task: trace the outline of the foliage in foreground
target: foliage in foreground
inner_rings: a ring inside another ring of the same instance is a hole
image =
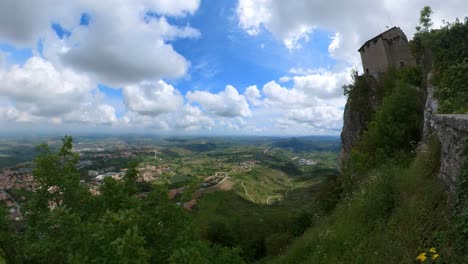
[[[428,148],[423,148],[409,167],[399,164],[389,163],[372,172],[360,188],[356,189],[353,194],[341,202],[334,213],[306,232],[303,237],[297,240],[284,256],[276,260],[277,263],[413,263],[416,257],[427,249],[434,247],[438,249],[440,260],[449,263],[463,263],[462,255],[456,252],[452,243],[457,235],[451,224],[451,217],[446,209],[447,202],[443,184],[436,176],[438,169],[438,143],[433,140]]]
[[[33,193],[31,199],[23,209],[25,213],[24,228],[17,230],[4,218],[0,218],[0,255],[10,263],[191,263],[243,263],[237,250],[221,247],[197,240],[192,232],[190,220],[186,212],[168,199],[167,190],[160,188],[155,188],[143,195],[139,192],[135,181],[137,174],[136,165],[131,165],[122,181],[107,177],[99,189],[100,195],[92,195],[86,186],[79,184],[79,173],[76,169],[78,157],[72,150],[72,137],[64,137],[62,148],[57,152],[53,152],[45,145],[40,146],[40,154],[37,158],[34,173],[38,186],[37,191]]]
[[[452,23],[446,22],[442,28],[438,29],[421,31],[416,34],[412,42],[412,48],[418,61],[428,70],[432,68],[435,76],[434,83],[438,88],[436,96],[439,102],[439,107],[438,111],[441,113],[468,113],[468,21],[468,17],[465,17],[464,21],[457,20]]]

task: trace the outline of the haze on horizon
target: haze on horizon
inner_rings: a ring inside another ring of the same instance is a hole
[[[414,34],[421,8],[429,4],[433,10],[434,27],[440,27],[443,19],[450,21],[466,15],[466,7],[461,0],[436,1],[412,0],[359,1],[257,0],[220,1],[210,0],[140,0],[98,1],[76,0],[67,1],[39,0],[31,2],[12,0],[2,0],[0,4],[0,128],[1,135],[40,133],[131,133],[193,135],[337,135],[341,130],[345,100],[341,87],[350,82],[352,68],[361,69],[358,48],[366,40],[393,26],[400,26],[409,38]]]

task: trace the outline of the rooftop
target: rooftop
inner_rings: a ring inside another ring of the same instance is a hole
[[[393,30],[398,29],[400,28],[395,26],[383,32],[376,36],[371,39],[367,40],[358,50],[360,52],[363,48],[366,45],[372,41],[376,40],[376,39],[381,37],[384,34]]]

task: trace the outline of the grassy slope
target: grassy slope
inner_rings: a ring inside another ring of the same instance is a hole
[[[361,189],[342,202],[332,214],[307,231],[301,238],[297,239],[284,255],[276,259],[267,259],[265,263],[273,262],[278,263],[413,263],[418,254],[427,250],[431,247],[435,247],[440,251],[441,259],[451,263],[458,263],[454,258],[449,240],[450,227],[448,223],[447,201],[445,196],[443,184],[436,176],[438,159],[438,150],[435,143],[428,150],[420,152],[409,167],[404,167],[396,165],[387,165],[373,172]]]

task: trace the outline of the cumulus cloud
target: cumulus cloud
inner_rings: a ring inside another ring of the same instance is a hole
[[[261,94],[256,85],[251,86],[247,87],[244,93],[245,96],[249,102],[253,105],[260,105],[261,101],[260,103]]]
[[[124,115],[121,119],[120,125],[124,127],[131,128],[139,127],[150,128],[155,129],[159,131],[170,131],[171,127],[167,119],[167,116],[158,116],[142,115],[136,112],[130,111]]]
[[[171,85],[160,80],[156,82],[144,82],[137,85],[129,85],[124,87],[123,90],[124,101],[127,107],[132,111],[143,115],[156,116],[165,113],[177,111],[183,104],[184,100],[180,92]]]
[[[281,78],[292,82],[292,87],[285,87],[274,81],[270,81],[263,86],[262,93],[264,95],[263,106],[267,109],[274,109],[279,112],[275,121],[277,128],[298,131],[308,128],[310,133],[335,133],[341,127],[342,121],[342,113],[345,100],[341,89],[342,85],[349,83],[350,79],[349,69],[341,72],[333,72],[320,69],[291,69],[290,72],[306,74],[304,75],[297,75]]]
[[[150,11],[182,15],[186,12],[194,12],[197,1],[186,1],[191,5],[183,5],[181,1],[174,1],[182,6],[177,9],[175,4],[153,4],[160,1],[141,1],[140,5],[132,1],[121,0],[119,5],[112,5],[107,1],[90,1],[82,6],[83,12],[90,13],[90,23],[86,26],[78,26],[78,19],[75,26],[70,29],[71,36],[60,40],[53,32],[48,34],[44,41],[44,55],[58,63],[63,64],[88,73],[94,76],[101,82],[116,85],[138,82],[145,80],[158,80],[162,78],[173,78],[180,77],[186,74],[189,63],[184,57],[174,50],[169,41],[181,38],[192,38],[199,37],[199,31],[187,25],[182,27],[176,26],[169,23],[165,16],[155,16],[145,17],[145,13]],[[110,13],[109,6],[115,6]]]
[[[264,85],[262,91],[266,98],[266,103],[269,104],[279,105],[282,107],[288,108],[301,106],[306,103],[306,96],[303,92],[296,89],[290,89],[283,87],[274,81],[271,81]]]
[[[246,100],[245,96],[238,93],[237,89],[230,85],[227,85],[225,90],[220,92],[216,94],[206,91],[202,91],[188,92],[186,98],[190,101],[199,103],[205,110],[215,115],[225,117],[236,117],[238,116],[243,117],[250,116],[251,112],[248,104]]]
[[[1,117],[7,120],[14,120],[26,122],[32,122],[42,120],[50,120],[56,123],[76,121],[86,123],[112,123],[116,121],[115,110],[112,106],[101,104],[100,97],[96,89],[96,85],[91,82],[87,76],[75,72],[66,68],[58,69],[49,62],[39,57],[31,57],[23,66],[15,65],[0,75],[0,93],[8,102],[6,108],[4,105],[4,115]]]
[[[203,129],[204,130],[209,130],[215,125],[214,120],[204,114],[198,107],[189,105],[185,105],[181,114],[182,115],[177,118],[176,125],[177,128],[181,128],[187,131],[194,131]]]
[[[114,107],[110,105],[97,102],[92,102],[88,103],[83,103],[80,107],[65,115],[62,117],[63,122],[70,123],[96,124],[110,125],[115,124],[119,121],[116,115],[116,111]]]
[[[8,42],[23,46],[31,46],[35,45],[41,34],[49,27],[51,20],[60,9],[59,7],[61,1],[57,0],[28,1],[6,0],[2,0],[0,3],[0,42]]]
[[[362,42],[383,31],[385,26],[400,25],[410,38],[414,32],[414,27],[418,24],[419,12],[423,6],[430,5],[436,12],[433,17],[437,25],[443,19],[451,21],[456,17],[465,17],[467,8],[460,8],[464,4],[459,0],[438,1],[434,0],[416,0],[412,1],[396,0],[370,1],[366,0],[348,1],[331,0],[326,2],[320,1],[299,0],[293,1],[271,0],[239,0],[236,11],[240,27],[251,35],[259,34],[263,27],[279,39],[289,48],[299,47],[301,42],[308,40],[308,36],[313,33],[314,29],[319,29],[331,31],[335,34],[329,49],[336,58],[352,63],[359,64],[359,57],[356,51]]]
[[[61,1],[55,0],[19,1],[13,0],[0,1],[0,41],[24,47],[35,48],[38,41],[42,40],[44,48],[43,55],[57,65],[64,65],[89,74],[96,77],[96,81],[117,86],[144,80],[157,80],[163,78],[175,78],[185,75],[190,64],[184,57],[174,50],[169,41],[181,38],[195,38],[200,36],[200,32],[188,25],[178,26],[169,23],[167,17],[173,16],[182,17],[192,14],[197,10],[200,4],[200,0],[179,0],[175,1],[167,0],[156,1],[148,0],[121,0],[117,1],[105,0],[100,1],[80,0]],[[51,28],[51,23],[58,23],[70,33],[61,40]],[[87,13],[91,20],[87,26],[80,25],[80,18],[83,13]]]
[[[22,66],[14,65],[0,77],[0,93],[5,96],[15,101],[16,107],[20,110],[24,110],[36,115],[49,116],[70,112],[81,102],[85,100],[90,91],[94,89],[93,85],[85,75],[78,74],[68,69],[58,70],[49,62],[39,57],[32,57]]]
[[[0,51],[0,71],[3,69],[4,65],[5,58],[5,54],[4,53]],[[1,75],[1,71],[0,73]]]

